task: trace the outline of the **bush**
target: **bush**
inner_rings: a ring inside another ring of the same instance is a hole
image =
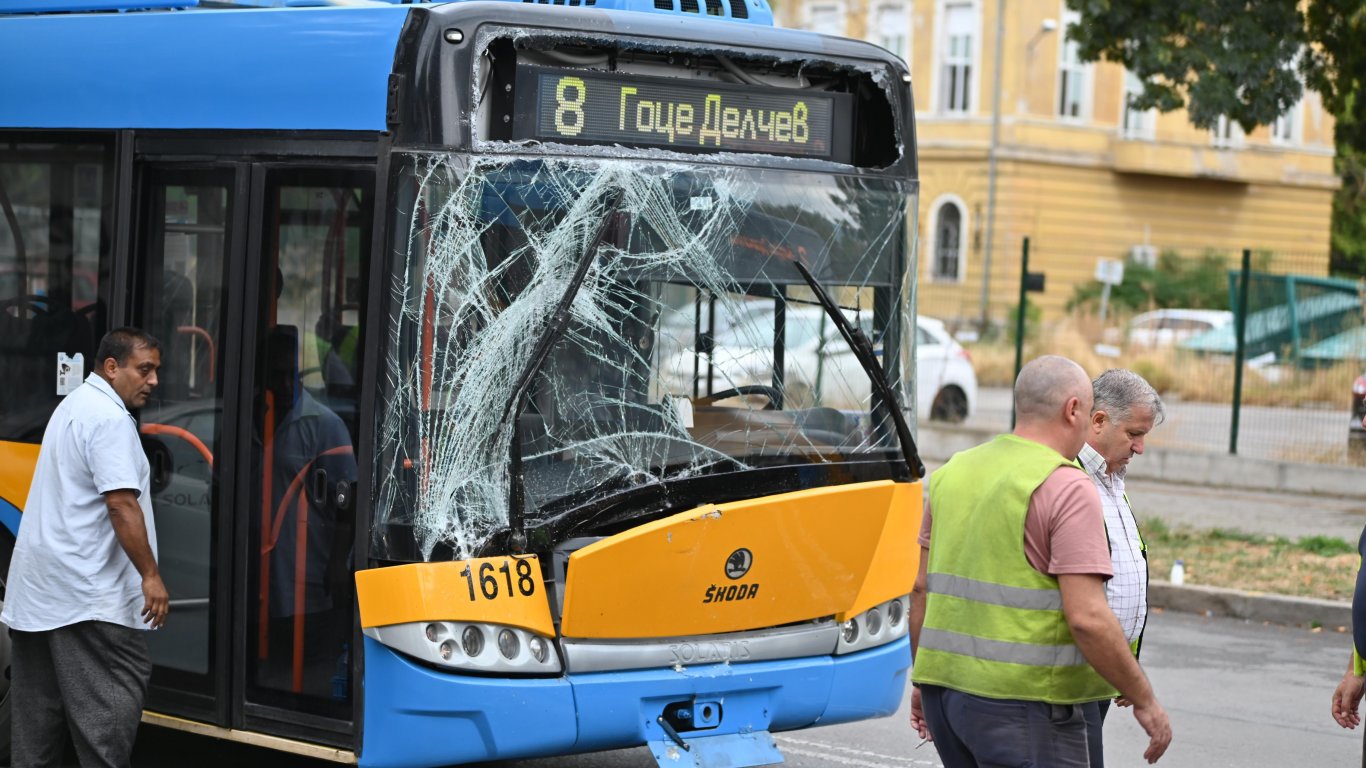
[[[1156,268],[1133,263],[1126,263],[1124,280],[1120,285],[1112,286],[1109,302],[1112,309],[1137,312],[1160,308],[1228,309],[1230,305],[1227,273],[1232,262],[1227,255],[1209,249],[1197,258],[1186,258],[1171,250],[1161,252]],[[1073,297],[1067,303],[1067,310],[1083,309],[1092,312],[1098,311],[1103,285],[1094,280],[1074,286]]]

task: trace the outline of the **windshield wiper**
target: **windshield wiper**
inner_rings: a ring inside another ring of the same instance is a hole
[[[817,297],[824,311],[833,321],[866,374],[870,377],[874,391],[890,412],[905,459],[914,480],[924,478],[925,468],[905,418],[899,399],[889,383],[884,369],[878,359],[871,343],[862,329],[852,325],[824,288],[801,262],[794,261],[793,264]]]
[[[514,395],[508,402],[499,424],[500,430],[510,424],[517,425],[525,407],[531,381],[543,366],[554,346],[562,337],[569,322],[572,302],[587,277],[590,268],[596,261],[596,255],[611,222],[623,199],[624,190],[618,189],[607,208],[596,232],[575,270],[565,291],[537,341],[527,365],[518,380]],[[512,552],[519,553],[525,550],[526,540],[523,506],[525,496],[524,479],[522,472],[522,453],[519,430],[513,428],[510,441],[509,488],[509,515],[510,547]]]

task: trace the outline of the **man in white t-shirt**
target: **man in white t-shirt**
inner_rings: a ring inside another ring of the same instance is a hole
[[[131,411],[143,407],[156,386],[161,357],[159,341],[137,328],[118,328],[100,340],[94,371],[54,412],[45,431],[8,576],[6,601],[0,619],[12,629],[12,767],[35,768],[60,765],[67,723],[81,766],[128,767],[151,671],[144,630],[162,627],[169,609],[169,596],[159,574],[150,489],[150,470]]]
[[[1100,495],[1114,576],[1106,582],[1106,597],[1119,622],[1131,649],[1137,658],[1148,613],[1147,591],[1148,581],[1147,552],[1125,490],[1125,477],[1128,464],[1133,456],[1143,453],[1146,435],[1164,418],[1163,404],[1157,392],[1143,377],[1129,370],[1109,369],[1092,382],[1094,400],[1086,442],[1077,457]],[[1098,701],[1085,705],[1091,768],[1103,767],[1102,728],[1110,701]],[[1121,698],[1118,703],[1125,707],[1128,703]]]

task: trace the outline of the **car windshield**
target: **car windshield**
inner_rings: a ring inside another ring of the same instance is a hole
[[[803,263],[856,321],[876,339],[899,334],[906,307],[903,288],[906,196],[905,183],[805,173],[618,160],[470,158],[451,154],[412,156],[404,171],[408,227],[391,289],[394,336],[387,346],[378,438],[376,544],[391,557],[469,556],[508,526],[515,498],[529,526],[544,526],[559,516],[642,487],[711,474],[787,466],[897,460],[901,456],[886,409],[872,393],[870,380],[792,263]],[[563,330],[539,361],[535,349],[559,327]],[[901,353],[884,362],[899,387]],[[416,550],[403,556],[409,536]]]

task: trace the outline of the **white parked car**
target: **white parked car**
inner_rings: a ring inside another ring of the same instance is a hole
[[[818,306],[790,308],[786,314],[785,353],[787,376],[785,388],[789,395],[814,405],[818,393],[820,405],[852,409],[866,406],[872,384],[833,323]],[[916,402],[918,418],[961,422],[974,412],[977,396],[977,378],[968,353],[949,335],[941,321],[918,315],[917,330]],[[765,338],[754,338],[772,325],[771,312],[766,316],[750,316],[749,322],[737,324],[717,334],[711,358],[714,364],[717,389],[768,382],[772,379],[772,353]],[[861,319],[865,325],[871,319],[865,314]]]
[[[1152,348],[1172,346],[1202,333],[1232,325],[1234,319],[1233,312],[1222,310],[1188,309],[1160,309],[1136,315],[1130,322],[1128,329],[1128,343],[1132,346]]]

